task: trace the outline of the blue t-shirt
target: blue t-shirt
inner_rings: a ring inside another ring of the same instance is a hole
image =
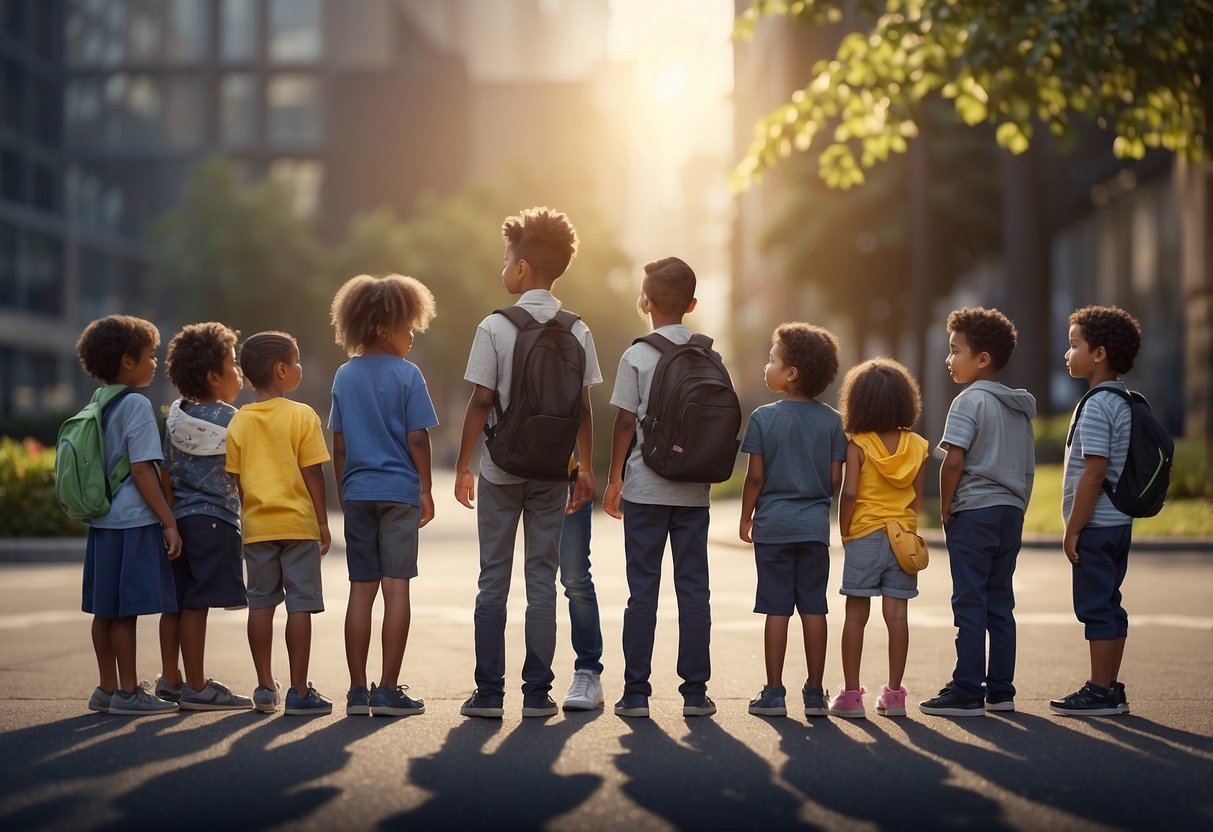
[[[831,472],[833,462],[845,462],[847,442],[839,412],[821,402],[781,400],[758,408],[752,413],[740,451],[762,456],[765,480],[756,504],[752,534],[753,540],[760,543],[813,542],[830,543],[829,513],[833,492]]]
[[[1079,480],[1086,466],[1085,456],[1098,456],[1108,460],[1105,478],[1114,488],[1124,468],[1129,448],[1132,419],[1131,408],[1119,395],[1093,395],[1087,400],[1074,428],[1073,440],[1066,450],[1066,460],[1063,475],[1063,491],[1062,508],[1063,522],[1068,522]],[[1133,518],[1116,509],[1101,487],[1087,527],[1109,527],[1131,524]],[[1108,381],[1096,386],[1127,388],[1122,381]]]
[[[342,478],[342,495],[345,500],[386,501],[417,505],[420,501],[420,478],[407,448],[406,433],[434,427],[439,423],[422,374],[417,365],[393,355],[354,356],[336,371],[332,392],[333,399],[328,426],[331,431],[343,434],[346,455]]]
[[[162,458],[160,435],[151,403],[146,397],[138,393],[132,393],[125,396],[114,405],[106,416],[103,441],[106,453],[106,470],[111,472],[123,455],[128,455],[132,465],[139,462],[159,462]],[[107,515],[84,521],[94,528],[116,529],[133,528],[160,523],[159,519],[146,503],[136,487],[132,477],[127,477],[114,495]]]
[[[240,529],[240,499],[234,476],[225,472],[226,454],[221,451],[209,454],[192,453],[173,443],[175,439],[183,445],[189,446],[188,436],[176,436],[171,417],[163,440],[164,469],[169,474],[174,500],[172,508],[174,517],[179,518],[200,514],[218,518]],[[182,412],[192,418],[206,422],[225,430],[238,409],[224,402],[196,403],[181,399],[178,404]],[[182,425],[181,429],[184,434],[188,429]]]

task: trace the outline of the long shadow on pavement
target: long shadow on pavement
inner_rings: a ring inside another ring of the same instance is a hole
[[[589,799],[602,783],[602,777],[590,774],[561,775],[553,771],[570,737],[602,712],[580,718],[565,718],[555,723],[525,718],[491,753],[483,749],[504,728],[500,720],[468,719],[452,729],[437,753],[410,761],[401,779],[434,795],[418,808],[383,820],[379,827],[386,830],[476,829],[481,828],[516,829],[540,829],[551,819],[567,813]]]

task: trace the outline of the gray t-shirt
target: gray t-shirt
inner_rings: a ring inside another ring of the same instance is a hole
[[[689,507],[710,505],[710,483],[675,482],[662,478],[643,462],[642,447],[644,437],[640,422],[646,416],[653,376],[661,354],[655,347],[645,343],[631,345],[621,356],[610,404],[637,415],[636,443],[625,464],[622,498],[633,503]],[[688,343],[693,333],[686,326],[679,324],[661,327],[653,331],[677,345]]]
[[[754,541],[762,543],[813,542],[830,543],[829,511],[833,494],[832,463],[845,461],[847,440],[839,413],[821,402],[781,400],[758,408],[752,413],[741,447],[742,451],[763,458],[764,482],[756,504],[752,537]]]
[[[106,453],[106,470],[111,472],[123,455],[129,455],[130,462],[158,462],[162,459],[161,440],[152,405],[146,397],[138,393],[132,393],[125,396],[112,407],[105,420],[104,441]],[[85,521],[92,527],[111,529],[133,528],[159,523],[159,519],[146,503],[136,487],[132,478],[128,477],[114,495],[109,512],[103,516]]]
[[[1129,447],[1132,418],[1130,406],[1121,397],[1111,394],[1093,396],[1087,400],[1078,419],[1071,444],[1067,446],[1067,455],[1063,477],[1062,515],[1065,522],[1069,520],[1078,483],[1086,466],[1085,457],[1089,455],[1108,459],[1106,479],[1114,487],[1124,468]],[[1088,527],[1108,527],[1131,524],[1132,518],[1116,509],[1101,488]],[[1096,386],[1127,388],[1122,381],[1108,381]]]
[[[1024,389],[1013,389],[994,381],[977,380],[955,397],[949,411],[940,448],[946,450],[952,445],[965,451],[965,464],[951,507],[951,513],[1003,505],[1009,505],[1025,511],[1031,495],[1034,479],[1034,436],[1032,421],[1036,414],[1035,398]]]
[[[486,317],[477,328],[465,372],[465,380],[495,391],[503,411],[508,407],[514,347],[518,330],[506,317],[494,313]],[[523,308],[541,323],[550,320],[560,308],[560,302],[548,290],[534,289],[523,293],[515,305]],[[603,381],[591,332],[580,319],[573,325],[572,332],[580,341],[585,351],[586,362],[583,385],[590,386]],[[520,484],[527,481],[499,468],[485,451],[483,433],[478,442],[480,457],[479,474],[491,482],[500,485]],[[496,422],[495,410],[489,417],[490,426]]]

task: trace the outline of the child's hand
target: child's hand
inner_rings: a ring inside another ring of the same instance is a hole
[[[604,495],[603,506],[605,511],[614,518],[620,519],[624,516],[620,507],[623,481],[609,482]]]
[[[950,510],[946,508],[942,508],[940,514],[942,525],[947,526],[950,522]]]
[[[592,474],[589,470],[581,470],[578,474],[569,500],[566,506],[566,516],[574,513],[587,503],[592,503],[595,495],[595,486]]]
[[[1078,534],[1068,534],[1063,537],[1063,550],[1068,560],[1076,566],[1079,562],[1079,557],[1077,547],[1079,536]]]
[[[747,543],[752,543],[752,534],[753,518],[743,518],[740,523],[740,528],[739,532],[741,540]]]
[[[166,544],[167,556],[168,560],[175,560],[180,556],[182,549],[182,542],[177,528],[175,526],[163,529],[163,536]]]
[[[331,535],[327,524],[325,524],[320,526],[320,553],[322,557],[328,553],[331,543]]]
[[[433,499],[431,494],[427,492],[421,495],[420,502],[420,513],[419,528],[423,527],[431,521],[435,515],[435,508]]]
[[[454,491],[456,500],[468,508],[474,508],[475,492],[475,477],[468,468],[457,472]]]

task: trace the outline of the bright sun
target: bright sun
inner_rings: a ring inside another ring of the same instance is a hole
[[[685,66],[680,63],[666,64],[656,75],[654,81],[654,92],[658,100],[668,104],[680,96],[686,86],[687,79]]]

